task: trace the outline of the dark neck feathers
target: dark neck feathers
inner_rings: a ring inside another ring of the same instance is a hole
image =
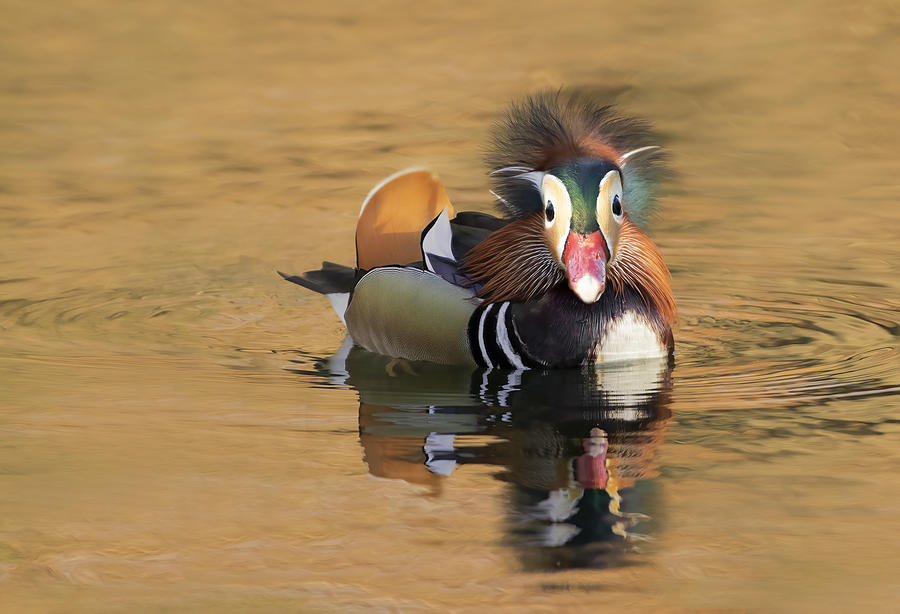
[[[656,333],[657,337],[671,354],[674,344],[670,323],[664,319],[658,311],[650,309],[641,296],[631,287],[625,286],[620,293],[605,292],[597,302],[589,305],[582,302],[564,285],[559,285],[540,298],[522,303],[511,304],[510,308],[518,337],[531,360],[548,365],[567,367],[577,366],[594,360],[597,346],[609,324],[626,313],[631,312],[644,317]]]

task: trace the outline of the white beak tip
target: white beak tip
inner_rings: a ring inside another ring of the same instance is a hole
[[[603,292],[605,285],[603,282],[593,275],[587,274],[578,279],[574,284],[570,283],[571,288],[581,301],[587,304],[595,303],[599,299]]]

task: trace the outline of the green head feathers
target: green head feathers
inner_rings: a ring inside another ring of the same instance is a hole
[[[621,173],[618,167],[614,164],[605,160],[589,159],[578,159],[558,168],[551,169],[548,173],[557,177],[565,187],[570,199],[572,212],[570,226],[573,231],[583,234],[589,234],[599,229],[598,222],[598,206],[598,198],[600,194],[600,185],[605,176],[611,172]]]

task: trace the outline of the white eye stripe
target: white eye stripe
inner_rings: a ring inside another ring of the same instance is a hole
[[[559,262],[562,262],[562,255],[572,215],[572,207],[569,194],[565,186],[560,179],[547,173],[543,179],[542,184],[543,212],[548,246]],[[552,206],[552,216],[548,214]]]
[[[598,220],[610,215],[616,223],[621,223],[624,215],[623,190],[621,176],[617,170],[613,170],[606,173],[601,181],[597,201],[597,210]]]

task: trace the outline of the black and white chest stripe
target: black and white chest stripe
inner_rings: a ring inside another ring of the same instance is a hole
[[[516,369],[533,368],[542,366],[528,356],[516,331],[509,308],[510,301],[498,303],[483,303],[473,312],[468,325],[468,335],[470,350],[476,362],[482,367]]]

